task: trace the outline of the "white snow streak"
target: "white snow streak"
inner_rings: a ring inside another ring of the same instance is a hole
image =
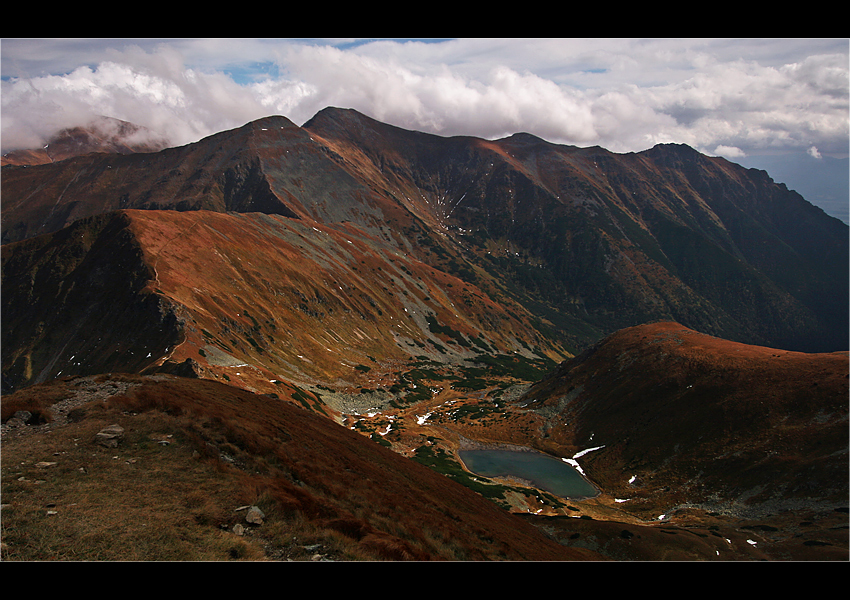
[[[586,475],[580,466],[576,459],[579,458],[592,451],[600,449],[604,447],[604,446],[593,447],[576,453],[572,458],[562,458],[562,462],[563,461],[569,464],[575,468],[578,472],[584,476]]]

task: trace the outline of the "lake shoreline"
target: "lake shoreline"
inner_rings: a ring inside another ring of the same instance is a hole
[[[547,492],[566,500],[583,500],[598,497],[602,493],[599,488],[571,464],[552,456],[529,447],[510,444],[473,443],[460,446],[456,452],[458,459],[466,470],[477,476],[518,482],[522,485]],[[539,466],[533,469],[534,475],[529,479],[529,472],[524,472],[521,466],[514,465],[508,466],[502,465],[498,471],[488,474],[485,469],[479,469],[469,462],[469,453],[486,452],[513,454],[523,454],[540,457],[543,461],[552,461],[552,467],[546,467],[550,471],[561,470],[558,472],[570,474],[565,477],[556,473],[538,471]],[[586,487],[593,491],[580,490]],[[576,491],[564,491],[571,488]]]

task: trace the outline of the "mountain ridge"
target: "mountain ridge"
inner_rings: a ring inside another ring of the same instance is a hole
[[[2,166],[2,375],[4,452],[11,434],[16,462],[3,465],[4,483],[21,492],[10,515],[24,531],[37,499],[17,468],[53,438],[52,455],[84,456],[76,440],[107,418],[137,429],[127,450],[160,461],[141,432],[166,423],[184,445],[178,465],[186,473],[206,464],[231,486],[258,464],[273,478],[253,481],[245,502],[259,502],[276,516],[276,526],[318,528],[329,546],[343,534],[348,548],[384,559],[473,556],[489,560],[542,554],[514,553],[501,525],[496,546],[483,525],[468,530],[461,549],[444,547],[454,512],[443,505],[438,532],[415,527],[395,493],[366,509],[362,485],[339,486],[340,477],[376,481],[376,472],[354,457],[360,442],[337,443],[334,429],[343,427],[478,492],[578,553],[540,546],[551,558],[680,559],[846,559],[848,227],[760,172],[674,144],[622,156],[597,147],[560,146],[522,132],[499,140],[439,136],[396,128],[350,110],[328,108],[300,128],[283,116],[270,116],[181,147],[149,153],[90,153],[38,166]],[[595,498],[560,498],[517,478],[480,478],[460,461],[461,448],[523,449],[577,464],[600,492]],[[281,433],[300,425],[308,429],[320,418],[328,429],[307,441],[311,463],[284,473],[301,456]],[[48,422],[77,387],[97,389],[68,421]],[[213,506],[194,525],[234,523]],[[273,556],[304,556],[272,533]],[[53,426],[51,436],[31,438],[28,421]],[[409,491],[433,479],[405,470]],[[65,465],[53,490],[79,475]],[[120,392],[132,381],[141,394]]]
[[[436,268],[462,275],[496,298],[510,297],[527,308],[562,322],[553,328],[571,353],[612,330],[648,320],[668,318],[738,341],[811,350],[847,348],[847,225],[826,216],[762,172],[749,170],[681,145],[665,145],[640,153],[616,155],[603,149],[560,146],[523,134],[492,142],[464,136],[446,138],[385,125],[355,111],[328,108],[299,128],[285,117],[269,117],[186,146],[156,153],[123,156],[98,154],[31,168],[3,167],[3,243],[67,225],[79,216],[124,208],[231,211],[276,214],[352,229],[417,257]]]
[[[829,248],[819,250],[831,263],[828,268],[831,274],[812,284],[820,291],[810,292],[803,302],[802,312],[811,325],[816,317],[811,312],[826,295],[823,287],[836,286],[838,301],[827,309],[840,334],[832,344],[847,347],[842,302],[845,298],[847,229],[839,220],[828,218],[783,186],[776,186],[765,173],[749,171],[724,159],[707,157],[684,145],[660,145],[650,151],[618,156],[599,148],[581,149],[536,142],[532,145],[547,149],[548,153],[534,155],[512,157],[498,144],[506,141],[490,142],[461,137],[444,139],[424,133],[424,150],[407,149],[411,157],[421,156],[428,174],[433,170],[434,152],[426,154],[431,146],[445,142],[443,156],[453,164],[455,156],[446,149],[468,140],[491,149],[498,147],[507,166],[502,176],[521,177],[500,188],[523,186],[524,198],[532,200],[530,212],[522,211],[519,226],[513,195],[487,186],[478,194],[488,202],[481,202],[470,210],[469,175],[451,192],[454,198],[464,198],[464,204],[452,209],[454,220],[446,230],[448,234],[457,229],[482,235],[488,246],[487,251],[492,252],[495,244],[512,246],[529,260],[546,262],[562,282],[576,266],[564,264],[567,256],[550,252],[554,240],[557,248],[565,242],[569,244],[575,235],[586,235],[588,229],[604,232],[597,244],[614,244],[627,253],[614,263],[624,270],[617,281],[609,281],[611,294],[631,294],[631,303],[642,301],[627,289],[629,261],[641,260],[648,266],[638,275],[645,278],[657,265],[676,279],[682,272],[689,278],[669,289],[664,277],[654,277],[640,286],[640,294],[653,294],[655,303],[677,303],[676,296],[690,298],[687,303],[694,304],[693,292],[703,296],[717,291],[713,282],[693,280],[688,271],[695,257],[677,255],[682,235],[691,235],[692,253],[707,250],[716,255],[717,268],[736,270],[756,288],[765,288],[758,272],[768,266],[772,269],[770,276],[774,280],[787,272],[780,265],[797,264],[796,271],[802,269],[816,274],[820,257],[808,246],[817,235],[811,229],[801,236],[798,226],[816,222],[829,231]],[[710,318],[672,313],[653,313],[647,304],[641,319],[671,317],[675,320],[689,320],[701,327],[743,341],[742,332],[710,328],[713,322],[733,319],[737,316],[715,312]],[[767,198],[777,198],[790,213],[801,216],[781,222],[764,211],[751,215],[751,196],[763,204]],[[584,296],[580,281],[603,283],[596,274],[585,270],[565,292],[582,301]],[[759,294],[786,296],[780,303],[793,303],[801,301],[787,290],[792,287],[783,282],[782,290],[766,289]],[[753,342],[784,346],[790,340],[779,340],[774,337],[754,337],[755,331],[745,333]],[[397,147],[383,155],[374,150],[374,162],[391,159],[395,165],[401,151]],[[561,224],[551,235],[544,232],[548,224],[559,219],[577,221],[574,227]],[[391,128],[407,141],[420,138],[413,133]],[[498,220],[488,218],[482,221],[479,215],[488,209],[501,216]],[[443,198],[433,190],[430,206],[438,206]],[[434,188],[432,175],[427,175],[429,188],[421,184],[418,189]],[[560,195],[541,191],[550,188],[563,189]],[[535,182],[531,177],[546,177],[545,185]],[[638,205],[633,198],[639,194],[646,198]],[[563,202],[567,200],[580,209],[572,210]],[[416,171],[410,162],[403,168],[410,172]],[[599,257],[587,256],[586,261],[598,261]],[[658,156],[658,165],[647,161]],[[708,206],[709,194],[716,208]],[[778,248],[765,253],[765,246]],[[331,137],[319,128],[318,134]],[[691,234],[695,229],[700,234],[697,238]],[[823,336],[829,336],[828,328],[824,328]],[[626,326],[628,322],[620,321],[617,326]],[[640,169],[649,174],[637,176]],[[748,310],[741,305],[735,311]],[[562,302],[558,309],[568,308]],[[459,163],[470,165],[469,159]],[[672,184],[679,184],[680,188],[671,188]],[[353,113],[339,111],[345,116]],[[405,180],[416,180],[412,175]],[[758,236],[750,242],[749,236]]]

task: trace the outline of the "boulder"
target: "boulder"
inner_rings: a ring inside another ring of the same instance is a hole
[[[114,424],[103,429],[95,435],[95,442],[109,448],[114,448],[118,446],[123,439],[124,435],[124,430],[120,425]]]
[[[246,513],[245,520],[249,523],[257,525],[261,525],[265,516],[263,512],[259,508],[255,506],[251,506]]]

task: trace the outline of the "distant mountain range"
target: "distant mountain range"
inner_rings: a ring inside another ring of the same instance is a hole
[[[447,457],[462,444],[515,444],[564,457],[603,443],[606,449],[587,457],[588,476],[602,488],[600,498],[581,505],[585,515],[616,521],[615,497],[634,492],[630,519],[645,520],[663,507],[757,505],[762,519],[771,503],[805,502],[806,510],[839,507],[848,485],[836,475],[846,463],[846,406],[850,292],[849,227],[765,172],[672,143],[629,154],[554,144],[523,132],[495,141],[466,136],[444,137],[393,127],[352,110],[325,108],[300,128],[284,116],[270,116],[181,147],[133,146],[78,130],[70,138],[89,141],[64,154],[17,153],[2,168],[2,391],[31,399],[55,382],[126,372],[145,379],[164,374],[209,380],[255,393],[270,412],[280,399],[352,428],[401,453],[460,476]],[[642,486],[626,488],[627,472],[642,478]],[[572,509],[548,507],[550,516]],[[168,405],[180,402],[170,388]],[[818,531],[833,527],[833,514]]]
[[[95,152],[126,154],[137,152],[153,152],[164,149],[169,145],[164,138],[146,128],[121,120],[105,117],[99,117],[91,121],[85,126],[80,126],[64,129],[58,132],[41,148],[19,149],[4,153],[0,159],[0,165],[34,165],[56,162],[72,157]]]
[[[350,110],[326,109],[300,128],[283,117],[270,117],[180,148],[134,154],[88,154],[51,164],[4,167],[2,240],[6,243],[60,230],[80,218],[125,209],[165,209],[275,215],[357,234],[359,238],[473,284],[496,303],[515,302],[539,322],[534,328],[570,354],[614,330],[650,320],[668,319],[729,339],[791,349],[832,350],[848,347],[848,227],[773,181],[766,173],[700,154],[686,146],[662,145],[641,153],[617,155],[600,148],[561,147],[523,133],[494,142],[468,137],[445,138],[391,127]]]

